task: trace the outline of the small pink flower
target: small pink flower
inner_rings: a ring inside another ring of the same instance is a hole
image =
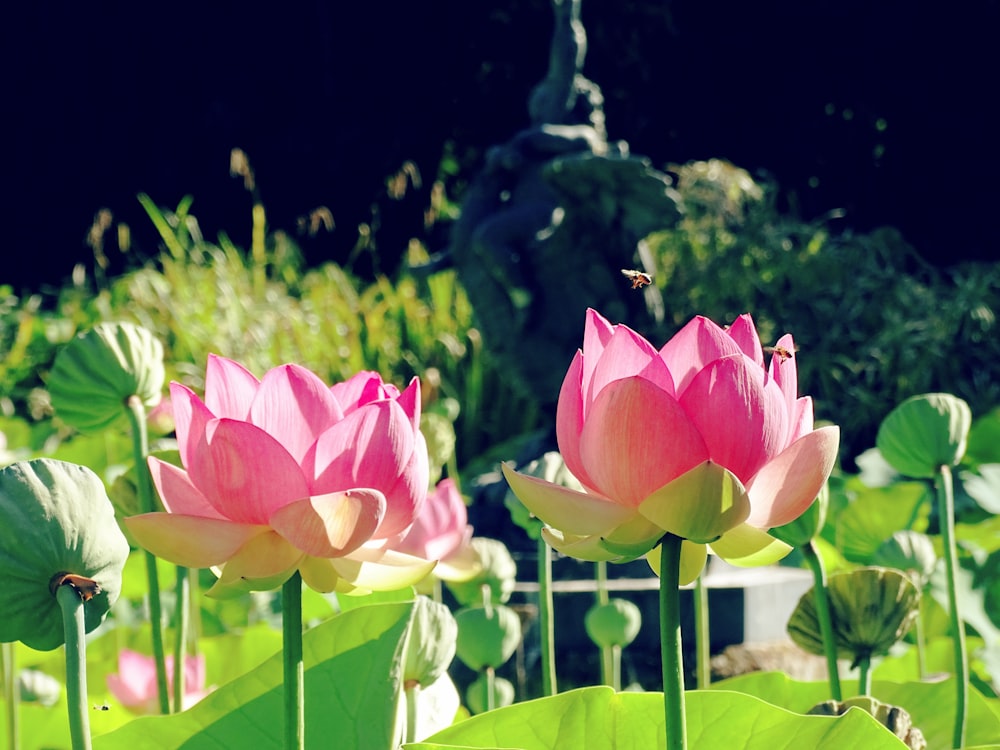
[[[467,507],[453,479],[447,478],[440,481],[433,492],[429,493],[426,503],[410,529],[400,542],[394,545],[395,550],[421,558],[439,561],[432,574],[443,580],[457,582],[468,580],[476,575],[481,567],[478,556],[470,543],[473,530],[467,523]]]
[[[733,563],[746,565],[771,563],[788,552],[788,547],[767,534],[768,529],[793,521],[810,506],[831,473],[836,457],[840,430],[834,426],[813,430],[812,400],[798,395],[794,342],[789,334],[780,339],[768,366],[751,317],[744,314],[725,330],[701,316],[694,319],[658,350],[626,325],[612,325],[593,310],[588,310],[582,351],[578,351],[563,382],[557,409],[557,440],[566,465],[585,487],[581,493],[503,468],[511,487],[524,504],[549,526],[542,532],[553,547],[571,556],[592,560],[623,560],[651,552],[667,531],[685,539],[682,563],[684,582],[693,580],[704,565],[706,548]]]
[[[113,695],[124,707],[137,714],[154,714],[159,712],[159,703],[157,694],[155,662],[153,658],[127,649],[120,649],[118,659],[118,673],[106,675],[107,686]],[[186,709],[198,702],[209,692],[205,687],[205,661],[202,655],[184,657],[184,693],[181,708]],[[172,655],[165,657],[169,691],[173,691],[174,664]]]
[[[208,360],[204,401],[178,382],[170,385],[182,469],[152,457],[148,464],[167,513],[140,514],[124,521],[141,546],[166,560],[189,567],[216,567],[221,576],[209,593],[216,596],[278,587],[298,569],[307,585],[322,592],[401,588],[423,578],[434,564],[393,551],[389,545],[410,527],[425,501],[429,479],[427,447],[420,431],[420,387],[417,378],[402,393],[372,372],[363,372],[330,388],[306,368],[289,364],[271,369],[261,381],[236,362],[213,355]]]

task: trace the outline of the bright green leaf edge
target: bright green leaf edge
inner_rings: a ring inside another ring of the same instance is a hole
[[[440,732],[422,742],[404,745],[406,750],[453,750],[475,748],[534,750],[638,750],[665,746],[663,698],[661,693],[616,692],[606,687],[591,687],[522,703],[472,717]],[[738,747],[744,750],[800,750],[805,747],[817,750],[841,750],[846,747],[863,747],[867,750],[899,750],[906,746],[865,712],[853,709],[841,717],[803,716],[767,703],[749,694],[723,691],[690,691],[685,695],[689,750],[715,750],[726,747]]]
[[[401,680],[402,649],[414,606],[412,602],[367,606],[340,615],[304,633],[306,748],[328,748],[335,737],[339,747],[382,749],[396,748],[395,727]],[[176,715],[142,717],[113,732],[94,738],[94,750],[134,750],[156,736],[158,750],[189,750],[236,747],[273,748],[282,746],[282,658],[280,652],[252,671],[217,690],[189,710]]]

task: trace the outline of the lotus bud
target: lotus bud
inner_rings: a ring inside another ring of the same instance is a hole
[[[624,647],[629,645],[638,634],[641,626],[641,611],[633,602],[619,598],[612,598],[605,604],[599,604],[590,608],[585,617],[585,628],[592,641],[600,647]]]
[[[933,543],[927,535],[913,530],[903,530],[896,532],[876,550],[872,561],[877,565],[897,569],[909,573],[914,579],[918,587],[922,589],[927,583],[936,566],[937,558]]]
[[[485,674],[480,674],[469,686],[466,691],[466,702],[472,714],[478,714],[487,711],[489,707],[499,708],[511,705],[514,701],[515,691],[513,684],[504,678],[497,676],[493,677],[493,698],[492,703],[488,700],[488,696],[490,683]]]
[[[870,657],[883,655],[907,633],[918,615],[920,592],[909,576],[897,570],[877,567],[869,567],[831,575],[828,580],[828,592],[834,638],[839,658],[852,658],[852,668]],[[825,654],[816,608],[814,591],[811,589],[802,596],[787,625],[787,630],[793,641],[807,652],[819,655]]]
[[[31,648],[44,651],[57,648],[64,643],[63,616],[55,595],[59,586],[71,586],[84,600],[85,629],[88,633],[98,627],[119,595],[123,568],[129,552],[129,545],[115,521],[113,510],[102,482],[90,469],[50,458],[14,463],[0,471],[0,567],[4,574],[4,584],[0,589],[0,642],[21,641]]]
[[[471,544],[483,565],[479,574],[467,581],[459,582],[446,582],[449,589],[461,605],[469,607],[484,602],[483,594],[484,586],[488,589],[489,599],[492,603],[501,604],[508,601],[516,583],[517,566],[508,549],[501,541],[483,537],[472,537]]]
[[[18,682],[21,703],[35,703],[47,707],[55,705],[59,700],[62,694],[62,684],[58,679],[39,670],[31,669],[23,669],[18,676]]]
[[[521,640],[521,626],[520,619],[514,610],[504,605],[496,605],[489,607],[473,607],[460,610],[454,615],[458,628],[456,651],[459,658],[473,671],[480,671],[486,668],[495,668],[505,663],[513,654]]]
[[[455,656],[458,627],[455,618],[447,606],[433,601],[425,596],[418,596],[410,628],[404,670],[404,683],[407,687],[417,684],[423,689],[435,682],[448,667]]]
[[[940,467],[957,465],[964,455],[971,424],[971,410],[966,402],[950,394],[932,393],[912,397],[898,405],[883,421],[877,433],[876,444],[885,459],[900,473],[915,478],[933,478]]]
[[[844,701],[826,701],[811,708],[806,714],[813,715],[838,716],[843,714],[853,707],[860,708],[871,715],[903,742],[911,750],[926,750],[927,742],[919,729],[913,726],[911,717],[905,710],[899,707],[883,703],[869,696],[857,696]]]
[[[147,330],[131,323],[101,323],[89,331],[79,334],[62,349],[56,357],[48,379],[48,387],[53,408],[62,420],[82,433],[96,433],[108,428],[125,415],[127,399],[136,395],[146,407],[155,406],[160,400],[165,378],[162,344]]]

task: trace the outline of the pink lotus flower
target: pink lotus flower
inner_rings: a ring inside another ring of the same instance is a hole
[[[459,582],[469,580],[477,574],[481,567],[478,556],[471,544],[473,528],[467,524],[467,507],[453,479],[447,478],[440,481],[433,492],[429,493],[426,504],[405,537],[394,546],[397,551],[438,562],[433,572],[434,576],[446,581]]]
[[[209,357],[204,401],[182,384],[170,384],[182,469],[152,457],[148,464],[166,511],[133,516],[124,521],[139,544],[163,559],[189,567],[215,567],[221,576],[209,593],[216,596],[278,587],[298,569],[306,583],[315,590],[342,592],[395,589],[422,579],[434,564],[393,551],[390,544],[409,528],[426,499],[429,471],[426,445],[420,431],[420,387],[416,379],[402,392],[366,371],[329,388],[315,374],[295,364],[272,368],[260,381],[236,362],[217,356]]]
[[[157,695],[155,662],[153,658],[127,649],[120,649],[118,657],[118,673],[107,675],[106,680],[108,687],[112,694],[124,707],[137,714],[155,714],[159,712],[159,704]],[[182,708],[186,709],[198,702],[209,692],[205,687],[205,661],[202,655],[184,657],[184,694],[182,700]],[[165,659],[169,691],[173,691],[174,664],[172,655],[167,655]]]
[[[682,538],[682,584],[694,580],[704,565],[707,544],[714,553],[737,565],[769,564],[790,550],[765,532],[799,517],[813,502],[834,467],[839,440],[838,427],[813,428],[812,399],[798,396],[794,341],[789,334],[780,339],[768,367],[751,316],[743,315],[725,330],[703,317],[695,318],[659,350],[625,325],[612,325],[593,310],[588,310],[582,351],[578,351],[563,382],[557,409],[557,440],[567,466],[585,487],[583,493],[515,472],[507,465],[502,469],[517,497],[549,526],[542,531],[551,546],[573,557],[591,560],[626,560],[648,553],[659,555],[658,542],[667,531]]]

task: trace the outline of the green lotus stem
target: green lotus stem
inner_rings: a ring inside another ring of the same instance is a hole
[[[557,693],[555,658],[552,577],[552,561],[549,546],[540,538],[538,544],[539,621],[541,647],[542,685],[542,696],[551,696]]]
[[[190,614],[190,603],[189,568],[177,565],[176,571],[175,600],[176,598],[174,656],[173,697],[174,712],[179,712],[183,710],[183,699],[185,692],[185,671],[184,667],[187,648],[187,633],[189,628]]]
[[[838,701],[842,701],[842,695],[837,658],[837,649],[833,631],[831,614],[827,592],[827,583],[824,564],[813,539],[800,548],[808,565],[813,574],[814,582],[813,588],[817,614],[826,657],[831,698]]]
[[[302,637],[302,583],[300,574],[297,570],[282,586],[282,617],[284,680],[284,746],[286,750],[304,750],[305,717],[304,712],[304,671]]]
[[[159,582],[155,556],[146,550],[145,558],[149,596],[152,648],[156,672],[158,703],[160,712],[167,715],[170,711],[168,685],[162,627],[162,615]],[[146,461],[148,453],[148,436],[146,426],[146,412],[141,400],[136,394],[128,398],[126,412],[131,423],[133,442],[133,451],[137,488],[141,510],[145,513],[154,511],[153,490],[151,480]]]
[[[615,687],[614,678],[614,657],[610,647],[600,646],[600,654],[601,678],[602,684],[607,685],[619,691],[620,687]],[[609,603],[609,596],[607,588],[607,563],[603,561],[596,561],[595,567],[596,597],[597,605],[602,606]]]
[[[687,750],[683,658],[682,652],[679,583],[682,538],[668,532],[661,542],[660,585],[660,627],[661,655],[667,750]]]
[[[953,634],[954,664],[957,694],[956,699],[956,713],[953,734],[952,747],[959,748],[964,746],[966,729],[969,680],[966,640],[964,624],[959,611],[957,591],[957,580],[958,562],[955,532],[953,483],[950,465],[942,465],[938,469],[935,485],[937,490],[938,512],[941,527],[944,549],[950,621]]]
[[[711,683],[710,668],[710,624],[708,604],[708,591],[703,582],[703,575],[699,575],[695,584],[695,603],[694,612],[696,639],[696,684],[698,689],[707,689]]]
[[[20,744],[19,710],[20,694],[16,664],[15,643],[5,642],[0,645],[0,671],[2,671],[2,693],[5,699],[7,738],[7,747],[11,750],[19,750]]]
[[[857,664],[859,669],[858,688],[858,695],[865,696],[871,695],[872,685],[872,677],[870,667],[870,656],[865,656],[858,659]]]
[[[491,711],[495,709],[495,672],[493,667],[487,666],[484,671],[487,689],[486,692],[486,710]]]
[[[925,612],[924,598],[922,595],[918,603],[918,615],[914,625],[914,632],[916,644],[916,648],[918,672],[918,677],[922,682],[925,678],[927,673],[926,664],[926,637],[923,620]]]
[[[418,698],[421,689],[419,683],[415,683],[412,687],[404,687],[404,693],[406,704],[406,718],[405,739],[404,744],[407,744],[416,742],[416,729],[418,714],[419,703]]]
[[[56,597],[62,611],[65,641],[66,685],[69,726],[72,746],[73,750],[90,750],[91,744],[87,699],[85,621],[84,602],[80,594],[74,587],[67,585],[57,586]]]
[[[617,692],[622,691],[621,668],[621,661],[622,647],[618,645],[614,645],[603,649],[610,653],[610,686]]]

